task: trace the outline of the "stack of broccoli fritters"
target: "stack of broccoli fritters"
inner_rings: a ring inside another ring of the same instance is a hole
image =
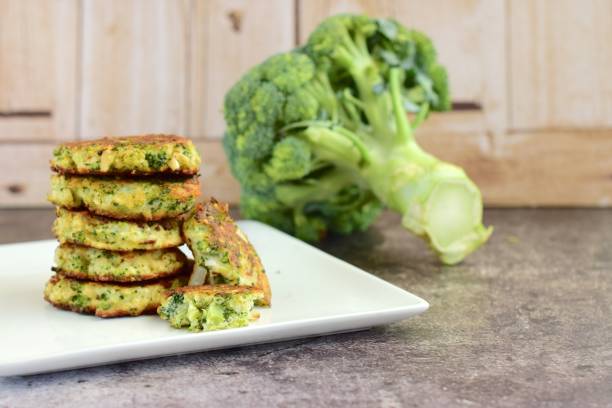
[[[57,307],[104,317],[136,315],[155,312],[162,301],[166,290],[186,285],[191,264],[178,248],[183,242],[181,230],[182,218],[193,209],[200,193],[198,173],[201,160],[190,139],[175,136],[148,135],[116,138],[62,144],[54,151],[51,166],[56,173],[52,176],[49,200],[57,206],[57,217],[52,228],[60,243],[56,252],[54,274],[45,287],[45,299]]]

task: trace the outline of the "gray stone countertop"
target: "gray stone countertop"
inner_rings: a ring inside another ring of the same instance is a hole
[[[420,241],[401,229],[398,216],[387,212],[368,232],[326,241],[322,249],[430,301],[430,311],[403,322],[360,332],[179,356],[33,376],[0,378],[0,407],[183,406],[342,406],[488,407],[493,406],[612,407],[612,210],[524,210],[487,210],[486,221],[497,228],[490,242],[458,267],[441,267]],[[53,212],[49,210],[0,210],[0,242],[12,242],[48,238]]]

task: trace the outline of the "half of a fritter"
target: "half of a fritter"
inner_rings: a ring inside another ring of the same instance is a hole
[[[197,198],[200,194],[200,186],[197,176],[186,180],[154,178],[144,179],[108,178],[60,175],[54,175],[51,179],[51,191],[48,198],[53,204],[70,209],[86,209],[95,214],[118,219],[141,220],[146,221],[159,220],[178,216],[193,209]]]
[[[194,175],[198,173],[201,161],[200,157],[191,140],[183,137],[168,135],[144,135],[138,136],[116,137],[85,141],[63,143],[54,150],[50,168],[63,174],[104,175],[146,175],[163,173],[168,174]]]
[[[186,220],[182,229],[185,240],[194,255],[196,265],[189,285],[198,285],[206,283],[215,284],[224,284],[259,287],[264,291],[264,298],[257,304],[268,307],[271,303],[271,292],[268,280],[261,261],[254,248],[229,214],[228,204],[219,203],[215,199],[211,199],[205,203],[198,205],[193,215]]]
[[[161,305],[158,309],[158,313],[161,318],[168,321],[174,328],[187,328],[192,331],[207,331],[241,327],[248,325],[250,321],[257,319],[259,315],[253,308],[255,303],[262,300],[264,296],[262,289],[250,287],[223,285],[215,286],[191,286],[179,288],[168,292]]]
[[[118,251],[147,250],[161,249],[180,246],[183,242],[180,228],[181,220],[177,218],[163,220],[156,222],[131,222],[112,219],[93,215],[85,211],[72,211],[57,207],[57,217],[53,224],[53,231],[61,244],[69,243],[88,246],[94,248]]]
[[[135,316],[155,313],[157,309],[165,297],[167,290],[186,285],[188,277],[184,275],[136,284],[114,284],[79,280],[56,274],[48,281],[43,295],[47,301],[56,307],[63,309],[86,314],[93,314],[99,317]]]
[[[98,249],[82,246],[65,244],[59,246],[56,250],[54,271],[64,276],[95,281],[133,282],[157,279],[177,275],[186,269],[187,259],[183,252],[176,248],[159,250],[120,252]]]

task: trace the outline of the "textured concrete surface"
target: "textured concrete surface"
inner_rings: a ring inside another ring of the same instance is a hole
[[[458,267],[441,267],[420,241],[401,230],[398,216],[387,213],[370,231],[347,238],[333,238],[321,248],[429,300],[432,309],[417,318],[363,332],[181,356],[35,376],[0,379],[0,407],[82,406],[123,406],[145,405],[168,406],[343,406],[488,407],[493,406],[612,407],[612,210],[489,210],[485,218],[497,228],[490,243]],[[52,212],[42,211],[0,211],[0,239],[5,242],[47,238]]]

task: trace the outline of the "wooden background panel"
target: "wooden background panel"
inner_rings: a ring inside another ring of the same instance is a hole
[[[512,127],[520,129],[551,128],[599,128],[612,126],[612,81],[610,77],[612,62],[612,48],[610,44],[612,37],[612,2],[608,0],[520,0],[508,2],[509,22],[511,27],[510,44],[510,58],[511,116]]]
[[[356,0],[344,1],[322,0],[308,1],[302,0],[299,4],[300,40],[305,41],[308,35],[322,19],[329,15],[344,12],[353,12],[382,17],[393,17],[407,26],[425,32],[432,38],[439,53],[439,59],[448,69],[451,82],[452,99],[456,101],[477,103],[483,107],[486,121],[481,121],[475,114],[471,117],[478,123],[487,124],[488,130],[500,134],[505,130],[506,119],[505,22],[505,4],[503,0],[436,0],[424,2],[417,0]]]
[[[596,206],[609,207],[612,203],[612,131],[580,133],[548,131],[544,132],[526,132],[514,134],[495,143],[489,143],[476,135],[452,132],[441,132],[418,136],[420,144],[428,151],[442,159],[461,165],[480,188],[486,205],[494,207],[523,206]]]
[[[418,142],[427,151],[444,160],[461,166],[480,188],[487,206],[496,207],[523,206],[595,206],[608,207],[612,204],[612,131],[597,131],[580,133],[563,131],[525,132],[514,134],[507,138],[497,139],[489,138],[472,131],[467,127],[436,127],[432,124],[417,135]],[[198,148],[207,162],[203,170],[203,195],[212,195],[231,202],[237,202],[239,197],[239,185],[231,176],[220,142],[212,141],[198,143]],[[457,116],[453,123],[461,123],[462,113],[450,113]]]
[[[473,132],[437,131],[420,133],[417,137],[423,148],[442,159],[462,166],[481,189],[485,203],[489,206],[596,206],[609,207],[612,203],[612,157],[609,153],[612,149],[612,131],[596,131],[587,133],[565,132],[543,132],[519,133],[494,145]],[[0,157],[4,157],[3,170],[0,174],[0,207],[27,207],[49,205],[46,201],[50,174],[48,163],[54,144],[0,144]],[[219,140],[195,142],[204,159],[202,169],[202,189],[204,197],[213,196],[221,200],[236,203],[239,197],[239,185],[231,175]],[[24,158],[28,159],[28,166],[24,166]]]
[[[24,144],[2,143],[0,147],[0,156],[3,161],[0,176],[0,202],[2,207],[18,207],[51,206],[46,200],[46,196],[49,191],[49,181],[51,174],[49,167],[49,161],[55,144],[48,143]]]
[[[204,197],[214,197],[219,200],[228,202],[237,203],[239,199],[240,187],[238,183],[233,177],[230,172],[229,165],[225,156],[221,142],[219,140],[199,141],[196,141],[196,147],[202,156],[203,162],[201,169],[201,175],[202,193]]]
[[[437,0],[422,2],[415,0],[230,0],[128,1],[58,0],[50,3],[33,0],[0,0],[0,197],[0,207],[46,205],[51,150],[57,139],[150,132],[177,132],[193,137],[204,159],[203,193],[236,203],[240,189],[231,175],[219,140],[224,128],[221,112],[224,93],[247,69],[274,53],[292,48],[296,41],[304,39],[319,21],[332,13],[350,11],[395,18],[432,36],[443,62],[449,69],[454,102],[471,102],[483,108],[431,115],[417,132],[418,140],[435,155],[463,166],[482,189],[486,205],[500,206],[515,205],[612,205],[612,143],[612,82],[607,78],[612,54],[606,42],[612,35],[612,4],[606,0],[571,1]]]
[[[0,66],[0,111],[21,111],[25,110],[42,111],[51,111],[53,104],[53,82],[48,80],[46,73],[40,66],[50,65],[53,60],[53,49],[48,42],[53,39],[54,15],[54,5],[50,2],[40,3],[34,0],[19,2],[3,0],[0,4],[0,57],[3,62]],[[37,92],[32,92],[33,87]]]
[[[225,126],[222,113],[223,99],[226,92],[249,68],[265,59],[273,54],[293,48],[295,43],[295,13],[293,1],[283,0],[252,1],[246,0],[194,0],[191,50],[192,54],[191,75],[192,79],[191,94],[191,125],[190,134],[194,137],[218,138],[222,136]]]
[[[186,134],[188,121],[188,102],[187,98],[189,58],[188,54],[191,18],[190,1],[138,0],[128,1],[115,0],[111,1],[88,1],[84,3],[82,37],[82,85],[79,135],[86,138],[112,134],[129,134],[153,132]]]
[[[0,141],[39,141],[64,138],[69,134],[73,134],[76,122],[75,111],[77,86],[78,30],[79,4],[76,0],[59,0],[55,2],[0,0]]]

